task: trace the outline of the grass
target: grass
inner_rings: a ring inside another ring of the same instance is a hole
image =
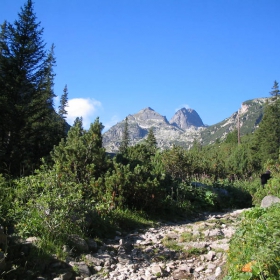
[[[207,248],[197,248],[193,247],[195,248],[191,248],[185,251],[185,253],[186,257],[197,256],[199,256],[203,254],[207,253],[208,249],[207,251]]]
[[[183,232],[179,238],[179,242],[187,242],[194,241],[195,236],[190,232]]]
[[[165,237],[162,241],[162,244],[166,247],[174,251],[179,252],[177,251],[182,251],[183,247],[179,245],[178,246],[178,242],[176,240],[168,238],[169,237]]]

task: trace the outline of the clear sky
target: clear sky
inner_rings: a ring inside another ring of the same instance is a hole
[[[98,117],[105,127],[105,131],[111,126],[124,119],[127,115],[136,113],[145,108],[150,107],[170,120],[177,110],[183,107],[191,108],[197,111],[205,124],[212,125],[228,117],[240,108],[242,102],[251,99],[268,96],[275,80],[280,81],[280,22],[279,18],[280,0],[34,0],[35,13],[45,31],[43,36],[48,48],[54,42],[57,65],[54,70],[55,74],[55,94],[59,97],[67,83],[69,94],[68,122],[72,125],[75,116],[83,116],[85,129]],[[0,21],[14,22],[25,0],[1,0]]]

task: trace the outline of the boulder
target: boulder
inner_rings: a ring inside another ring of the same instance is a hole
[[[272,204],[279,203],[280,201],[280,199],[278,197],[271,195],[267,195],[269,196],[266,196],[262,199],[261,203],[261,207],[266,208],[266,207],[270,207]]]
[[[87,252],[89,251],[89,247],[86,241],[78,235],[74,234],[73,234],[69,236],[69,240],[72,246],[73,246],[80,252]]]

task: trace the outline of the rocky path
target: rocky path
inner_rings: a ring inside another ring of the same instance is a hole
[[[237,210],[226,213],[219,213],[213,214],[206,213],[200,218],[195,221],[187,221],[179,224],[171,223],[159,225],[157,228],[151,228],[142,232],[134,232],[124,236],[119,232],[114,240],[110,240],[100,248],[98,249],[97,253],[86,254],[82,262],[69,261],[70,266],[77,272],[76,280],[93,280],[102,279],[125,280],[142,280],[165,279],[173,280],[180,279],[196,279],[211,280],[223,278],[223,267],[226,261],[226,252],[229,247],[229,241],[234,232],[239,222],[238,217],[243,210]],[[73,274],[69,273],[60,274],[60,277],[55,279],[73,279]]]

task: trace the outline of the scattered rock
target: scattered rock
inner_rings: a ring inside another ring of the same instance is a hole
[[[151,228],[142,233],[135,232],[125,236],[118,233],[115,239],[111,240],[104,245],[103,249],[94,254],[89,254],[85,256],[87,264],[91,267],[94,272],[90,277],[91,280],[111,279],[114,280],[143,280],[164,279],[168,280],[191,279],[216,280],[222,274],[223,266],[226,261],[226,251],[229,247],[229,237],[233,235],[239,222],[238,217],[244,210],[238,210],[227,213],[205,214],[195,224],[188,220],[184,223],[170,223],[162,224],[157,228]],[[184,241],[184,234],[192,236],[193,240]],[[172,247],[172,243],[178,246]],[[170,241],[170,247],[167,245]]]
[[[89,267],[84,263],[86,262],[70,262],[69,264],[73,267],[75,267],[75,270],[78,270],[79,274],[84,277],[87,277],[91,275],[92,273],[91,274]]]
[[[116,238],[105,240],[102,246],[98,247],[96,242],[92,239],[85,240],[76,235],[70,235],[71,244],[63,246],[63,251],[69,254],[69,258],[65,263],[58,260],[55,260],[48,265],[48,269],[54,273],[51,279],[62,280],[162,280],[196,279],[209,280],[214,280],[219,279],[223,273],[223,268],[226,261],[226,252],[229,248],[230,237],[234,234],[236,228],[240,221],[238,217],[245,210],[238,210],[225,213],[203,213],[195,222],[187,220],[180,223],[162,223],[156,228],[151,228],[144,231],[135,232],[127,234],[116,232]],[[36,242],[36,238],[30,238],[21,248],[22,252],[27,255],[29,247]],[[75,259],[72,251],[73,247],[78,254]],[[0,271],[1,269],[1,259],[4,260],[4,256],[0,254]]]
[[[90,239],[87,240],[88,249],[91,251],[96,251],[97,249],[97,243],[94,241],[96,240]]]
[[[280,199],[278,197],[270,195],[267,196],[266,196],[262,199],[261,203],[261,207],[266,208],[266,207],[270,207],[272,204],[279,203],[280,201]]]

